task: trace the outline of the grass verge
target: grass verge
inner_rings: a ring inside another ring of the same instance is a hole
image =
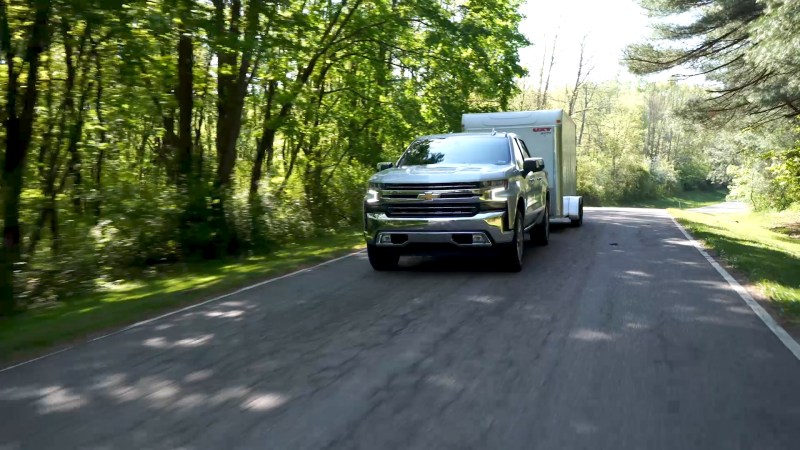
[[[800,238],[791,231],[797,229],[800,222],[800,212],[764,213],[719,213],[713,214],[669,209],[670,213],[699,240],[714,251],[730,265],[744,275],[766,295],[773,302],[782,318],[793,324],[800,324]]]
[[[231,260],[221,260],[176,264],[154,277],[125,281],[106,288],[102,291],[66,301],[50,307],[33,309],[12,317],[0,319],[0,361],[16,359],[55,345],[71,341],[102,330],[123,326],[174,309],[228,292],[247,284],[285,273],[347,253],[363,246],[363,234],[354,231],[288,245],[267,255]]]
[[[643,200],[621,203],[615,206],[650,208],[662,208],[689,209],[702,207],[724,202],[728,192],[724,190],[715,190],[713,191],[688,191],[682,192],[674,196],[648,200]]]

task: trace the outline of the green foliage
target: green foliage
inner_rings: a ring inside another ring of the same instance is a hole
[[[720,133],[721,138],[714,146],[717,172],[725,171],[724,176],[730,181],[731,197],[751,203],[756,210],[776,209],[781,210],[788,208],[791,204],[800,200],[797,187],[800,183],[796,170],[796,151],[798,139],[798,130],[788,124],[775,123],[769,127]]]
[[[20,217],[20,240],[2,261],[13,261],[16,299],[20,305],[34,307],[93,290],[109,280],[127,279],[156,266],[173,262],[269,252],[285,241],[302,240],[360,223],[364,184],[378,161],[394,159],[415,135],[458,130],[462,112],[503,109],[515,90],[514,78],[523,74],[516,54],[527,43],[519,32],[519,3],[496,0],[297,2],[162,0],[111,1],[25,0],[2,9],[0,83],[7,94],[9,67],[23,82],[19,92],[1,99],[2,107],[31,89],[37,94],[27,158],[19,182],[4,182],[2,194],[21,199],[19,207],[6,203]],[[46,36],[41,55],[26,57],[25,50],[35,36]],[[8,140],[10,121],[0,132],[4,158],[19,146]],[[50,13],[41,22],[30,22],[37,9]],[[36,80],[25,80],[31,66],[39,68]],[[3,263],[0,275],[9,275],[12,265]]]
[[[716,83],[709,88],[707,97],[693,106],[695,120],[724,121],[740,115],[751,116],[758,120],[771,120],[781,116],[796,117],[800,111],[800,86],[793,75],[800,69],[797,48],[799,34],[797,2],[778,0],[696,0],[686,1],[664,0],[646,0],[641,3],[655,16],[672,17],[679,15],[692,18],[690,23],[660,23],[654,27],[654,36],[647,42],[630,45],[626,52],[626,60],[631,71],[638,74],[649,74],[679,67],[690,68]]]
[[[578,192],[588,205],[602,205],[628,203],[670,196],[681,191],[703,190],[711,188],[709,177],[712,167],[707,149],[713,139],[698,126],[680,114],[687,101],[699,95],[698,88],[672,83],[639,83],[627,84],[614,81],[602,83],[584,83],[576,98],[582,109],[576,117],[578,136]],[[567,102],[571,95],[568,91],[567,99],[552,98],[546,107],[567,108]],[[523,105],[523,98],[537,98],[536,94],[522,90],[514,104]]]

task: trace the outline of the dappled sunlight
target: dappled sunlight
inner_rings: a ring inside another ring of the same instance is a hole
[[[427,377],[427,382],[438,387],[452,390],[456,390],[463,389],[464,387],[463,383],[459,381],[456,377],[451,374],[435,374]]]
[[[496,303],[502,299],[496,296],[482,295],[469,295],[466,297],[467,301],[485,304],[492,304]]]
[[[245,312],[241,310],[231,310],[229,311],[210,311],[203,314],[207,317],[218,318],[236,318],[242,316]]]
[[[84,397],[73,392],[67,388],[59,386],[53,386],[42,389],[42,397],[37,400],[37,413],[42,414],[59,413],[68,412],[79,408],[87,404],[88,400]]]
[[[255,392],[250,388],[243,386],[231,386],[209,390],[202,387],[192,388],[194,384],[210,380],[214,373],[210,369],[191,373],[184,377],[185,387],[175,381],[159,376],[148,376],[138,380],[131,384],[126,384],[125,377],[110,377],[92,388],[96,396],[107,397],[121,403],[144,402],[149,407],[164,410],[178,410],[217,407],[233,401],[239,402],[242,409],[260,412],[272,410],[288,402],[287,396],[272,392]],[[69,407],[76,408],[87,404],[78,402],[79,397],[60,391],[55,391],[38,402],[46,402],[64,408]]]
[[[0,389],[0,400],[5,401],[15,401],[33,399],[41,397],[45,395],[45,391],[44,388],[29,386],[17,386],[13,388]]]
[[[191,383],[203,381],[210,379],[213,375],[215,371],[208,369],[204,369],[206,370],[201,370],[193,372],[188,374],[184,377],[184,382]]]
[[[182,410],[194,410],[203,407],[208,401],[208,395],[204,394],[196,393],[184,395],[174,401],[174,405],[175,409]]]
[[[587,342],[604,342],[613,340],[613,336],[609,333],[593,330],[583,328],[573,331],[570,335],[571,338]]]
[[[196,347],[204,345],[208,343],[214,336],[213,334],[207,334],[200,336],[191,338],[183,339],[176,341],[174,345],[177,347]]]
[[[164,380],[159,382],[151,383],[148,387],[151,391],[146,398],[157,401],[167,400],[177,396],[180,392],[180,388],[175,384],[173,382]],[[162,402],[161,405],[165,405]]]
[[[97,382],[91,387],[92,390],[105,389],[113,388],[122,384],[127,380],[127,376],[122,373],[111,373],[102,375],[97,378]]]
[[[753,313],[753,311],[747,307],[743,306],[733,306],[726,308],[726,310],[737,314],[748,315],[754,314]]]
[[[251,391],[250,389],[244,386],[232,386],[230,387],[226,387],[216,392],[209,397],[209,404],[213,406],[218,406],[233,400],[240,400],[245,398]]]
[[[704,262],[690,261],[683,261],[671,259],[670,258],[667,262],[671,264],[679,265],[682,266],[697,267],[701,267],[705,268],[709,266],[708,265],[707,262],[703,261]]]
[[[652,326],[645,323],[639,322],[629,322],[625,323],[624,328],[630,330],[643,331],[648,330],[652,328]]]
[[[726,291],[730,291],[730,286],[725,280],[720,278],[719,280],[711,280],[707,279],[695,280],[684,280],[684,282],[689,284],[701,286],[718,290]]]
[[[709,324],[729,326],[734,326],[735,324],[731,321],[722,317],[714,315],[696,315],[690,319],[693,321]],[[738,326],[745,326],[743,325],[735,325]]]
[[[219,303],[218,304],[219,306],[228,307],[245,308],[249,308],[253,306],[248,303],[243,301],[226,300]]]
[[[143,345],[148,347],[161,349],[165,349],[170,347],[170,345],[164,337],[152,337],[144,340]]]
[[[628,270],[624,272],[625,274],[637,277],[650,278],[654,277],[652,275],[642,271],[636,270]]]
[[[665,244],[670,245],[676,245],[680,246],[693,247],[693,243],[689,241],[684,238],[666,238],[668,239],[664,239],[660,240]]]
[[[209,343],[213,338],[215,334],[206,334],[193,337],[181,339],[171,342],[166,338],[158,336],[145,339],[142,343],[144,346],[157,349],[168,349],[178,347],[190,348],[203,346]]]
[[[286,403],[288,399],[280,394],[270,393],[256,393],[247,397],[242,404],[242,408],[246,410],[263,411],[268,411],[279,407]]]

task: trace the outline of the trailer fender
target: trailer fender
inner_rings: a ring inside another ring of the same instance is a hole
[[[581,218],[582,196],[563,196],[563,210],[564,216],[572,220],[580,220]]]

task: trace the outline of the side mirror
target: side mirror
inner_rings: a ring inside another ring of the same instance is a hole
[[[544,162],[542,158],[525,158],[523,164],[523,168],[524,172],[528,173],[537,172],[543,171],[545,167]]]
[[[377,170],[380,171],[386,170],[391,168],[394,167],[394,163],[390,162],[381,162],[377,164]]]

